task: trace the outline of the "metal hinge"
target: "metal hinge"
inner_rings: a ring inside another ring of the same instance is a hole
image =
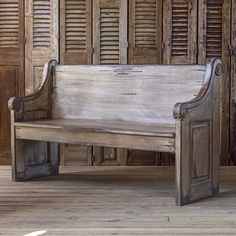
[[[236,48],[230,44],[228,45],[229,55],[231,56],[235,56],[236,54]]]
[[[164,52],[165,48],[165,43],[161,43],[161,52]]]

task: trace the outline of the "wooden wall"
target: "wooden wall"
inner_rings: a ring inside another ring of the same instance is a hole
[[[236,118],[235,65],[235,56],[236,18],[234,13],[236,9],[236,0],[24,0],[0,0],[0,64],[1,118],[0,127],[1,131],[0,140],[0,163],[9,163],[9,117],[6,104],[7,99],[11,96],[22,93],[25,83],[25,94],[33,91],[40,82],[43,65],[49,58],[57,58],[63,64],[179,64],[201,64],[213,57],[221,57],[224,65],[224,78],[221,91],[222,103],[221,135],[222,143],[222,155],[221,160],[222,164],[236,164],[236,146],[233,142],[236,138],[236,126],[233,122]],[[65,144],[61,146],[62,165],[174,165],[174,157],[164,153],[142,152],[134,150],[128,150],[109,148],[84,147],[84,146]],[[232,151],[230,156],[230,142]]]

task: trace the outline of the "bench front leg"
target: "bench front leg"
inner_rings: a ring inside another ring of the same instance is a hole
[[[53,71],[54,67],[57,63],[54,59],[45,65],[44,70],[42,84],[35,92],[26,96],[11,98],[9,101],[9,108],[11,112],[11,140],[12,162],[12,173],[13,181],[19,181],[34,178],[41,176],[53,175],[58,173],[59,159],[59,149],[58,144],[47,142],[26,140],[16,139],[15,134],[15,122],[23,122],[51,118],[52,114]]]
[[[176,202],[177,205],[183,205],[207,197],[217,195],[219,192],[220,146],[220,92],[221,64],[219,60],[217,60],[207,69],[205,82],[199,95],[192,101],[180,104],[176,104],[174,114],[176,121],[176,189],[177,187]]]

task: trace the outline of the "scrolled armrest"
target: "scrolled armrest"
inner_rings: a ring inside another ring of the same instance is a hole
[[[51,113],[51,104],[52,106],[51,98],[53,86],[52,84],[53,82],[53,69],[56,64],[58,64],[56,60],[52,60],[47,63],[46,63],[44,67],[43,78],[41,85],[32,93],[26,96],[17,97],[13,97],[9,99],[8,104],[10,111],[14,112],[14,117],[15,121],[26,121],[40,119],[45,118],[49,118]]]
[[[215,94],[212,96],[218,96],[218,94],[220,83],[216,81],[216,77],[217,77],[221,76],[222,72],[223,71],[221,61],[218,59],[216,59],[210,63],[207,64],[207,66],[204,80],[201,88],[197,96],[193,99],[189,101],[184,102],[175,104],[173,112],[173,115],[175,119],[182,119],[187,117],[190,109],[193,109],[204,103],[208,98],[210,95]]]

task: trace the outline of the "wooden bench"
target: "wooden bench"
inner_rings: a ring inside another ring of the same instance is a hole
[[[58,174],[59,156],[58,143],[66,143],[134,149],[175,153],[176,160],[176,205],[182,205],[206,197],[218,194],[219,190],[220,125],[220,82],[222,66],[219,59],[205,65],[74,65],[58,65],[57,61],[53,60],[45,65],[42,84],[33,94],[27,96],[11,98],[8,103],[11,111],[13,180],[18,181],[49,175]]]

